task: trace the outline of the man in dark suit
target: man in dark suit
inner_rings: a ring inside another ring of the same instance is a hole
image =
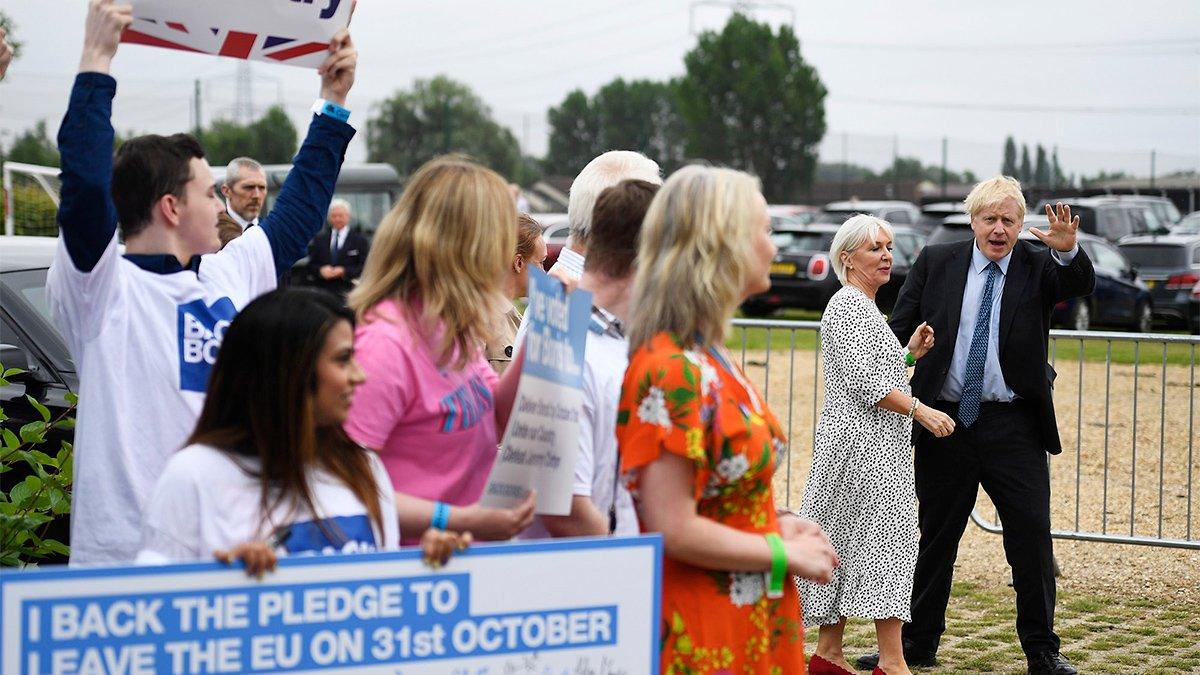
[[[1026,204],[1016,180],[1001,175],[977,185],[966,200],[974,236],[973,240],[928,246],[920,254],[900,292],[889,326],[905,340],[923,320],[933,327],[938,343],[917,365],[911,384],[914,396],[956,418],[956,430],[942,439],[916,429],[915,476],[919,508],[920,544],[914,579],[911,623],[904,626],[904,652],[909,666],[933,665],[942,632],[957,549],[981,484],[996,506],[1004,528],[1003,543],[1012,572],[1017,604],[1017,631],[1032,673],[1074,674],[1078,671],[1059,655],[1060,640],[1052,628],[1056,597],[1049,509],[1050,487],[1046,453],[1061,453],[1051,390],[1055,373],[1046,360],[1051,310],[1059,301],[1092,293],[1095,281],[1092,264],[1076,242],[1079,217],[1071,218],[1069,207],[1047,208],[1049,231],[1031,230],[1050,250],[1019,240]],[[872,657],[862,657],[858,666],[870,665]]]
[[[333,199],[329,208],[327,220],[329,227],[318,233],[309,246],[308,263],[308,284],[325,289],[343,297],[353,288],[353,283],[361,274],[367,257],[369,246],[365,237],[349,228],[352,217],[350,204],[343,199]]]

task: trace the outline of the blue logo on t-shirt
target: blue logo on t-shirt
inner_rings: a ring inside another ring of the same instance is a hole
[[[442,433],[449,433],[453,431],[469,429],[482,420],[485,414],[491,414],[493,406],[493,399],[491,390],[479,376],[475,375],[469,381],[441,399],[440,405],[443,416]]]
[[[237,312],[233,302],[226,296],[209,305],[200,299],[178,306],[178,329],[181,390],[201,392],[206,391],[209,374],[222,341],[224,333]]]
[[[319,524],[314,521],[295,522],[291,525],[283,544],[289,554],[310,553],[347,553],[376,551],[377,546],[373,530],[366,515],[342,516],[323,519]]]

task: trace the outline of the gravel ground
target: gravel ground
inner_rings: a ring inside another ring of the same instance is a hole
[[[1139,366],[1113,365],[1107,371],[1104,364],[1058,359],[1055,398],[1064,452],[1051,460],[1053,525],[1054,529],[1128,536],[1131,531],[1137,537],[1200,541],[1200,374],[1188,366]],[[1057,539],[1054,546],[1063,571],[1059,587],[1064,590],[1122,596],[1127,594],[1200,604],[1200,550]],[[786,350],[747,352],[746,371],[766,393],[773,410],[790,432],[792,455],[776,476],[777,499],[795,506],[801,499],[811,456],[815,400],[821,400],[820,371],[812,352],[799,352],[791,359]],[[1006,584],[1009,575],[999,536],[970,525],[961,544],[955,579],[983,584]],[[994,521],[994,512],[982,490],[978,511]]]

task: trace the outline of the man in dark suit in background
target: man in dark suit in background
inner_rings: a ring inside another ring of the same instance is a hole
[[[308,269],[308,284],[328,290],[344,298],[363,271],[369,247],[366,238],[349,228],[352,217],[350,204],[344,200],[334,198],[329,208],[327,220],[329,226],[318,233],[309,246]]]
[[[1061,300],[1091,294],[1095,282],[1094,267],[1075,241],[1079,218],[1071,218],[1069,207],[1047,208],[1049,231],[1031,230],[1050,250],[1020,240],[1026,205],[1018,182],[1001,175],[977,185],[966,200],[974,236],[973,240],[928,246],[922,251],[900,292],[889,325],[904,340],[924,320],[938,336],[936,346],[917,364],[911,384],[914,396],[956,418],[955,433],[942,439],[916,430],[915,477],[919,508],[920,544],[914,579],[911,623],[904,626],[904,652],[909,666],[933,665],[942,633],[958,545],[981,484],[995,505],[1004,527],[1003,544],[1012,571],[1017,604],[1017,630],[1031,673],[1071,675],[1078,671],[1060,656],[1060,641],[1053,628],[1056,593],[1049,511],[1050,484],[1046,453],[1061,453],[1051,390],[1054,372],[1046,360],[1051,310]],[[861,658],[858,666],[872,665],[870,656]]]

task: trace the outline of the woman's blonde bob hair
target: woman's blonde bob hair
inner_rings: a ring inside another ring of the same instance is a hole
[[[886,232],[889,239],[894,239],[892,229],[886,221],[875,217],[863,214],[858,214],[847,219],[837,231],[833,239],[829,256],[831,265],[840,283],[844,286],[847,282],[845,261],[842,260],[842,253],[851,253],[864,244],[877,241],[880,231]]]
[[[434,352],[439,366],[464,367],[477,349],[489,339],[495,310],[506,302],[502,292],[502,278],[515,249],[518,213],[505,181],[497,174],[463,156],[438,157],[423,165],[411,177],[397,204],[380,222],[359,285],[349,294],[348,303],[361,323],[380,318],[371,316],[375,307],[385,299],[396,299],[411,326],[428,339],[440,336]]]
[[[641,229],[631,304],[630,333],[631,351],[650,341],[658,332],[672,333],[687,346],[722,344],[734,311],[743,298],[748,268],[752,258],[752,243],[763,209],[758,178],[732,169],[693,165],[681,169],[670,176],[651,202]]]

